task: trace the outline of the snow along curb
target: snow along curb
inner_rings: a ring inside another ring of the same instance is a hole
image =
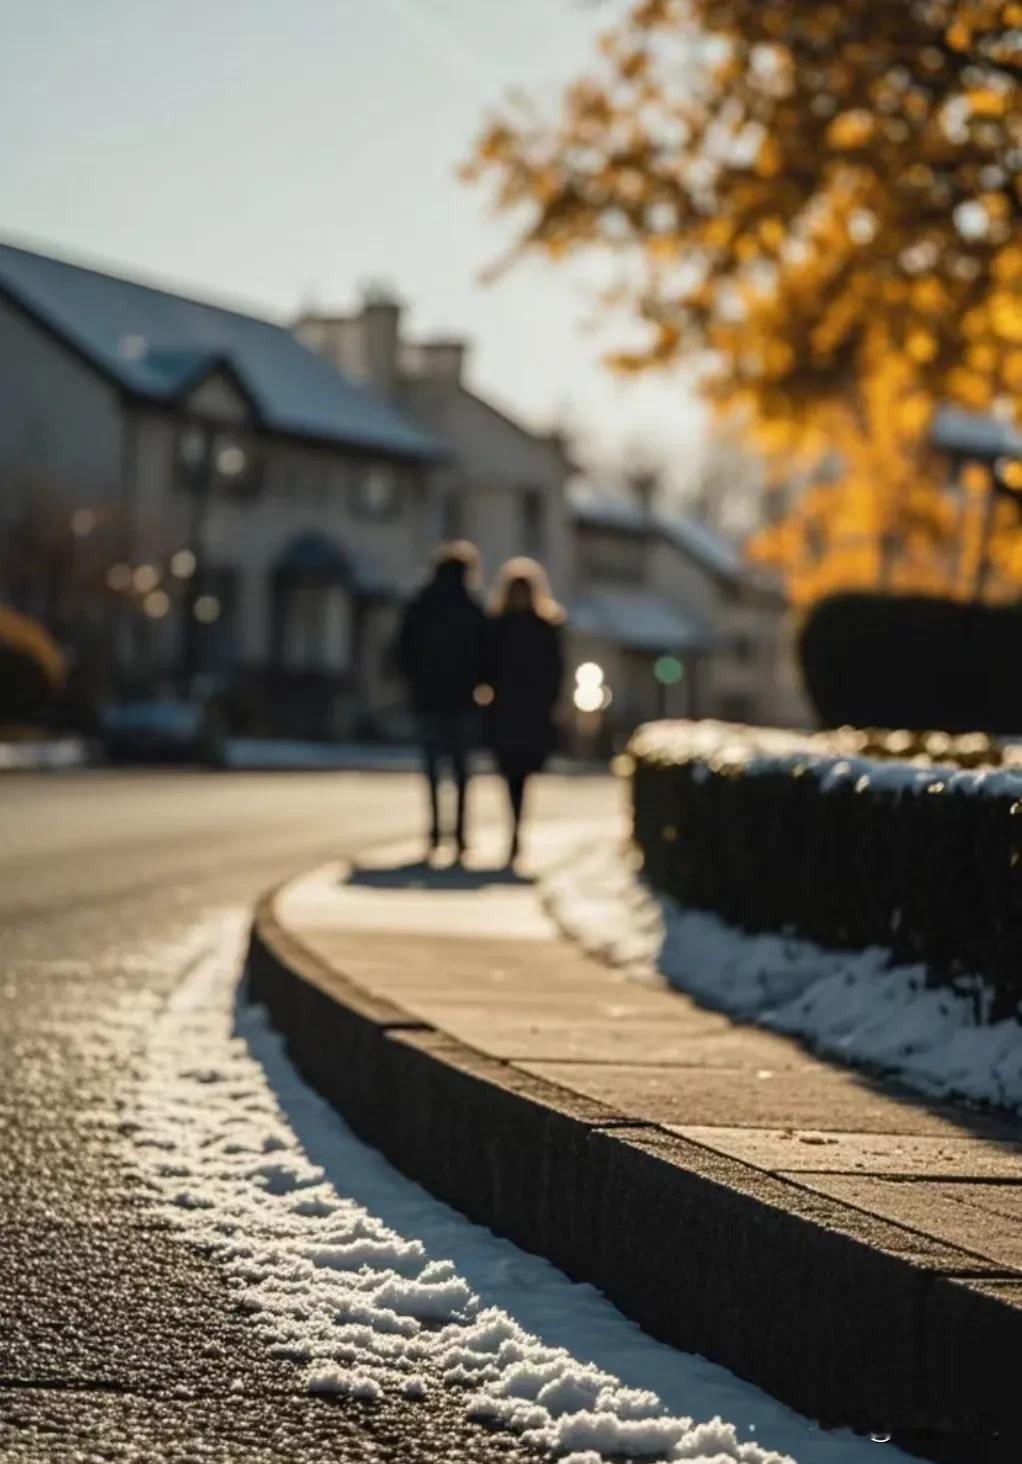
[[[302,1076],[402,1172],[469,1217],[598,1288],[651,1335],[720,1363],[822,1424],[885,1435],[932,1459],[958,1464],[1016,1460],[1015,1444],[999,1434],[1016,1409],[1015,1361],[1022,1348],[1022,1309],[1009,1303],[1000,1273],[969,1255],[647,1124],[628,1121],[609,1108],[479,1053],[360,988],[314,954],[278,919],[276,891],[259,902],[253,923],[248,960],[249,998],[264,1005]]]
[[[892,1078],[930,1098],[963,1100],[1022,1113],[1022,1026],[1015,1017],[987,1023],[977,1013],[984,993],[980,978],[960,978],[956,985],[927,986],[924,965],[898,965],[884,949],[830,950],[793,935],[769,932],[750,934],[735,928],[712,912],[690,909],[642,884],[636,862],[618,849],[585,849],[544,878],[541,894],[545,907],[560,928],[587,951],[610,964],[643,974],[658,970],[667,982],[705,1005],[771,1031],[802,1038],[818,1054]]]

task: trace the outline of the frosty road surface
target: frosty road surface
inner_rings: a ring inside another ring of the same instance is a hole
[[[516,1433],[529,1445],[572,1464],[595,1464],[612,1457],[777,1464],[790,1455],[848,1463],[877,1454],[867,1441],[824,1439],[802,1420],[721,1369],[651,1341],[592,1288],[572,1283],[553,1267],[465,1220],[398,1175],[300,1081],[260,1010],[234,1003],[241,929],[227,921],[216,953],[199,965],[171,1000],[155,1028],[138,1107],[138,1145],[183,1233],[216,1255],[270,1352],[298,1364],[304,1388],[375,1404],[388,1393],[418,1401],[439,1388],[457,1389],[469,1419]]]
[[[728,1374],[648,1340],[597,1294],[463,1220],[396,1175],[299,1082],[256,1010],[233,1006],[243,911],[267,886],[299,868],[357,851],[367,835],[391,841],[418,826],[418,787],[404,775],[17,774],[0,796],[0,1229],[0,1458],[7,1464],[186,1464],[312,1464],[321,1460],[482,1461],[624,1454],[766,1464],[772,1449],[806,1464],[851,1464],[895,1456],[892,1447],[828,1437]],[[548,779],[537,802],[537,817],[571,817],[580,798],[613,816],[613,789],[601,781]],[[480,818],[500,807],[486,783],[476,791]]]

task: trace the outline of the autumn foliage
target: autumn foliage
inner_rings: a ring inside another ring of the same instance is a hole
[[[612,297],[641,328],[641,337],[614,358],[625,371],[686,360],[699,362],[703,390],[721,409],[746,414],[763,448],[787,461],[837,452],[844,467],[840,478],[810,493],[760,549],[786,564],[803,599],[842,582],[963,592],[968,579],[955,544],[964,531],[960,511],[939,493],[940,473],[921,447],[935,405],[946,400],[974,410],[1009,409],[1022,393],[1022,3],[984,0],[639,0],[604,38],[595,68],[569,86],[553,119],[518,100],[489,121],[467,172],[493,182],[499,207],[523,211],[518,247],[560,258],[594,251],[619,262]],[[1016,574],[1012,549],[1002,547],[991,591]]]
[[[63,685],[66,675],[64,658],[50,634],[41,623],[5,605],[0,605],[0,725],[33,719],[45,711]]]

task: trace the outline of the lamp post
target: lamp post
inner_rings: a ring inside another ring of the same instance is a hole
[[[182,678],[184,694],[191,694],[199,670],[202,628],[216,622],[221,612],[220,601],[207,584],[207,527],[214,496],[222,486],[237,491],[252,484],[253,459],[248,449],[231,436],[218,434],[210,426],[189,428],[182,441],[182,455],[192,494],[189,531],[191,548],[179,552],[173,557],[180,562],[177,577],[184,579],[182,641]]]
[[[938,411],[931,426],[930,443],[950,458],[953,483],[957,485],[960,497],[959,532],[961,558],[969,507],[967,477],[969,468],[976,464],[987,473],[987,486],[980,509],[976,561],[969,590],[973,599],[982,599],[987,587],[991,567],[990,552],[998,500],[1011,502],[1018,511],[1022,511],[1022,431],[998,415],[982,415],[946,406]]]
[[[197,675],[199,658],[199,622],[195,613],[205,569],[205,536],[213,485],[213,466],[210,435],[204,428],[193,427],[183,435],[181,443],[182,466],[186,474],[191,495],[188,532],[191,573],[185,577],[181,603],[181,689],[184,696],[190,695]]]

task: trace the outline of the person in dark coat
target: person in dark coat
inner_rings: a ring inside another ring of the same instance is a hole
[[[477,686],[484,680],[487,633],[486,616],[470,585],[478,573],[479,556],[474,544],[457,540],[438,549],[431,579],[404,609],[395,653],[398,667],[408,687],[417,722],[430,803],[430,853],[436,850],[441,842],[440,779],[443,765],[449,763],[457,789],[455,840],[459,859],[467,848],[467,800],[470,755],[478,734]]]
[[[519,852],[521,824],[528,778],[542,769],[556,742],[555,709],[561,689],[563,662],[560,627],[565,617],[550,592],[546,574],[535,560],[515,557],[503,567],[494,592],[490,622],[486,680],[493,692],[488,714],[490,741],[500,773],[506,784],[513,826],[508,863],[513,864]]]

